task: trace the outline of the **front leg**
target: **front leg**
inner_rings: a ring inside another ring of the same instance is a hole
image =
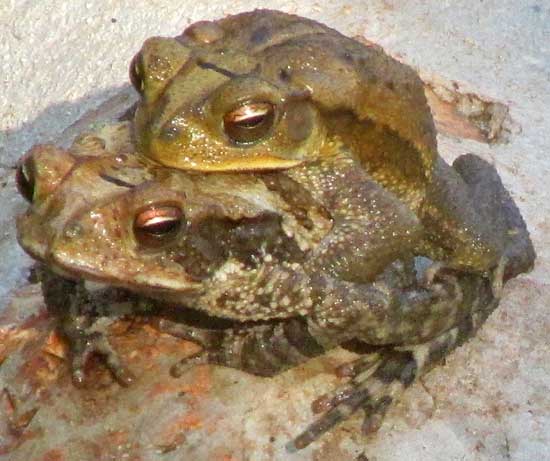
[[[393,265],[371,284],[351,292],[349,284],[333,280],[325,286],[324,309],[315,315],[258,324],[237,324],[233,327],[220,330],[206,330],[166,321],[160,322],[164,330],[202,344],[205,350],[196,356],[185,359],[173,369],[177,376],[195,364],[212,363],[240,369],[261,376],[271,376],[315,357],[350,339],[358,339],[364,344],[370,344],[369,350],[352,363],[342,365],[338,370],[340,376],[351,379],[328,396],[316,401],[313,406],[314,412],[323,412],[322,416],[293,441],[288,448],[292,450],[303,448],[359,409],[365,409],[367,415],[364,426],[364,431],[372,431],[378,428],[388,407],[398,398],[401,392],[475,332],[496,305],[490,280],[480,276],[452,273],[436,274],[433,281],[426,286],[421,273],[417,274],[407,264],[399,262]],[[339,315],[350,317],[341,323]],[[345,310],[345,305],[352,309],[351,313]],[[362,310],[358,301],[362,295]],[[330,311],[335,317],[326,316]]]
[[[431,338],[415,343],[421,337],[402,338],[402,345],[381,347],[373,353],[363,355],[353,362],[341,365],[337,371],[339,375],[350,380],[313,403],[312,410],[316,413],[323,413],[320,418],[310,425],[286,447],[292,452],[305,447],[358,410],[364,409],[363,433],[375,432],[381,425],[388,409],[400,396],[402,392],[444,359],[450,353],[474,335],[498,304],[498,299],[494,296],[491,280],[479,276],[475,277],[465,274],[458,279],[462,293],[459,306],[453,327],[438,334],[434,332]],[[421,329],[430,325],[429,321]]]
[[[412,251],[421,237],[423,229],[417,217],[397,195],[379,185],[351,155],[343,152],[322,160],[288,170],[285,174],[311,192],[315,199],[329,211],[333,220],[333,229],[312,253],[307,262],[308,270],[312,272],[323,272],[332,277],[352,282],[363,283],[370,281],[390,263],[399,257]]]
[[[117,301],[114,291],[110,292],[113,296],[107,301],[105,296],[95,295],[86,290],[82,281],[77,282],[60,277],[47,270],[43,270],[40,274],[44,298],[49,311],[56,319],[58,332],[66,339],[69,345],[72,379],[76,386],[83,386],[86,382],[85,366],[92,355],[100,355],[104,360],[105,364],[118,383],[124,386],[130,385],[135,379],[133,375],[122,362],[107,338],[107,329],[114,319],[102,313],[108,303],[110,309],[114,309]],[[124,299],[122,304],[128,304],[128,300]]]
[[[307,323],[304,319],[297,317],[289,319],[258,324],[241,324],[228,328],[217,330],[200,328],[166,319],[160,320],[158,324],[161,331],[198,343],[203,347],[202,351],[195,355],[184,359],[172,367],[171,372],[173,376],[179,377],[188,369],[198,364],[216,364],[241,370],[260,376],[272,376],[309,360],[324,353],[326,349],[318,343],[313,335],[309,332]]]
[[[191,365],[208,362],[240,369],[263,376],[270,376],[306,361],[347,341],[358,339],[367,344],[382,346],[390,344],[399,344],[405,341],[422,342],[452,327],[460,316],[463,297],[463,287],[470,278],[464,277],[460,280],[453,274],[440,274],[429,284],[425,284],[422,270],[414,268],[414,261],[395,261],[370,284],[355,284],[338,280],[319,274],[308,277],[308,299],[311,306],[300,316],[298,312],[290,318],[264,320],[260,322],[233,321],[233,325],[220,329],[204,329],[164,319],[158,322],[162,330],[191,341],[197,342],[206,349],[199,357],[194,357]],[[285,310],[285,305],[290,303],[293,309],[291,289],[282,292],[288,301],[280,307],[281,300],[268,294],[279,291],[272,287],[269,291],[262,285],[255,288],[264,290],[263,297],[274,313]],[[180,371],[186,368],[185,359]]]

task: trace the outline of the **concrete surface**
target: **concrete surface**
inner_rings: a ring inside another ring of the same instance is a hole
[[[517,0],[401,1],[395,0],[318,2],[304,1],[228,1],[222,4],[159,0],[103,2],[98,0],[44,1],[0,1],[0,192],[1,196],[0,279],[1,304],[8,305],[12,297],[25,292],[25,276],[30,262],[14,242],[13,215],[24,207],[21,199],[15,197],[11,165],[32,144],[52,139],[83,114],[117,93],[126,82],[128,61],[150,35],[174,35],[192,22],[261,7],[276,8],[320,20],[351,36],[361,36],[379,44],[396,57],[414,66],[427,81],[457,83],[462,92],[472,92],[508,106],[513,123],[508,144],[489,144],[450,137],[440,138],[440,150],[447,159],[468,150],[494,162],[528,222],[538,255],[535,271],[507,285],[503,302],[479,335],[407,393],[399,407],[391,412],[378,435],[366,438],[359,435],[359,420],[350,421],[337,434],[301,453],[296,459],[443,460],[550,460],[550,237],[550,156],[550,3],[546,0],[521,1]],[[308,403],[332,379],[327,375],[302,381],[298,371],[268,383],[250,378],[254,397],[231,408],[241,416],[229,421],[232,433],[215,432],[214,437],[227,437],[228,442],[267,435],[256,412],[270,411],[281,433],[271,434],[279,440],[271,450],[262,450],[262,438],[248,451],[235,449],[226,460],[290,459],[280,449],[283,440],[311,419]],[[285,389],[294,396],[292,419],[278,412],[280,398],[274,390]],[[242,391],[232,393],[234,399],[242,399]],[[240,381],[249,379],[239,373]],[[228,379],[224,370],[221,380]]]

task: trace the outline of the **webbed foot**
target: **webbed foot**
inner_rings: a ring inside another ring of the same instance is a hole
[[[134,382],[135,378],[134,374],[130,372],[121,360],[118,354],[111,345],[104,332],[95,330],[93,325],[85,330],[80,330],[69,337],[66,330],[62,334],[68,338],[71,348],[71,371],[73,383],[80,388],[86,384],[86,364],[93,355],[100,355],[105,365],[118,383],[123,386],[129,386]]]
[[[397,400],[401,393],[407,388],[421,375],[427,371],[459,344],[459,331],[455,328],[426,343],[399,348],[387,349],[360,358],[351,364],[345,364],[339,368],[339,372],[351,378],[348,382],[340,386],[328,395],[316,400],[312,406],[314,412],[324,411],[323,415],[287,445],[287,450],[292,452],[306,447],[361,408],[366,412],[362,428],[364,433],[370,433],[378,430],[390,405]]]
[[[56,321],[56,328],[60,335],[68,341],[70,350],[71,373],[73,381],[76,386],[82,386],[86,384],[86,364],[93,355],[101,356],[107,368],[118,383],[124,386],[128,386],[134,381],[135,377],[124,365],[109,341],[107,335],[108,326],[114,319],[120,317],[114,315],[108,316],[103,314],[110,310],[114,312],[116,308],[128,304],[128,299],[115,290],[100,290],[96,293],[92,293],[85,287],[84,282],[65,279],[46,269],[42,269],[39,273],[44,297],[48,310]]]
[[[155,325],[161,332],[199,344],[204,349],[193,355],[184,358],[170,367],[170,374],[174,377],[179,378],[190,369],[198,365],[212,363],[213,361],[209,351],[219,346],[223,337],[223,333],[219,331],[205,329],[192,326],[162,318]]]

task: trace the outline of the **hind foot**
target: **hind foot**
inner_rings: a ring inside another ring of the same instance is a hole
[[[412,383],[449,353],[458,343],[458,329],[455,328],[428,342],[418,345],[388,349],[361,357],[354,362],[339,367],[339,374],[351,377],[348,382],[340,386],[328,395],[316,400],[312,406],[314,412],[324,412],[322,416],[286,446],[292,452],[306,447],[361,408],[366,412],[362,428],[364,433],[372,433],[380,428],[387,410]]]

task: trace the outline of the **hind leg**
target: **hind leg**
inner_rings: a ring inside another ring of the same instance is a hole
[[[486,161],[472,154],[465,154],[455,160],[453,167],[468,186],[476,210],[483,220],[490,225],[490,230],[494,238],[502,242],[503,246],[502,253],[507,259],[502,276],[505,281],[531,269],[535,258],[535,252],[524,221],[517,207],[509,193],[504,187],[495,167]]]
[[[434,364],[434,359],[430,355],[443,357],[457,345],[458,329],[453,329],[426,343],[406,348],[389,350],[379,353],[379,360],[373,363],[371,367],[353,375],[347,383],[339,387],[328,396],[322,397],[322,403],[316,400],[313,410],[324,409],[324,414],[291,442],[286,446],[291,452],[304,448],[341,422],[348,418],[359,409],[365,409],[365,418],[362,429],[366,432],[373,432],[379,428],[387,410],[399,397],[403,391],[411,385],[422,374]]]
[[[185,358],[173,366],[171,371],[172,375],[177,377],[193,366],[206,363],[220,365],[238,369],[260,376],[272,376],[304,362],[325,352],[325,348],[320,345],[308,330],[307,322],[301,318],[294,318],[286,320],[269,322],[261,324],[236,324],[231,327],[216,330],[201,328],[163,319],[159,323],[159,327],[162,331],[200,344],[204,349],[194,356]]]
[[[341,366],[338,370],[339,374],[349,378],[348,382],[314,402],[312,409],[315,413],[324,412],[321,416],[286,446],[291,451],[302,449],[357,411],[363,409],[365,413],[363,432],[373,432],[379,428],[387,410],[400,396],[404,390],[414,383],[417,379],[443,360],[450,352],[472,337],[498,304],[498,299],[493,296],[493,289],[489,281],[478,277],[464,292],[464,302],[465,315],[456,326],[430,340],[421,343],[396,347],[381,347],[376,352],[362,356],[354,362]]]
[[[361,285],[329,279],[319,280],[317,285],[326,284],[317,302],[315,315],[260,323],[233,322],[218,329],[198,328],[185,321],[177,322],[166,319],[159,320],[159,326],[162,331],[199,343],[205,349],[196,356],[186,358],[171,369],[174,376],[180,375],[188,368],[199,363],[212,363],[239,369],[262,376],[270,376],[302,363],[349,340],[358,339],[367,344],[381,345],[423,342],[456,325],[456,315],[462,315],[461,302],[469,280],[460,281],[453,274],[439,274],[426,286],[418,283],[412,263],[405,265],[397,262],[390,267],[371,285]]]
[[[454,162],[452,168],[441,159],[434,165],[433,178],[429,185],[421,216],[427,235],[417,248],[417,254],[426,255],[435,261],[440,261],[448,267],[461,271],[485,274],[491,273],[504,255],[510,260],[504,274],[504,281],[530,269],[534,259],[534,251],[524,222],[514,202],[504,187],[496,169],[490,164],[477,156],[469,154],[460,157]]]

